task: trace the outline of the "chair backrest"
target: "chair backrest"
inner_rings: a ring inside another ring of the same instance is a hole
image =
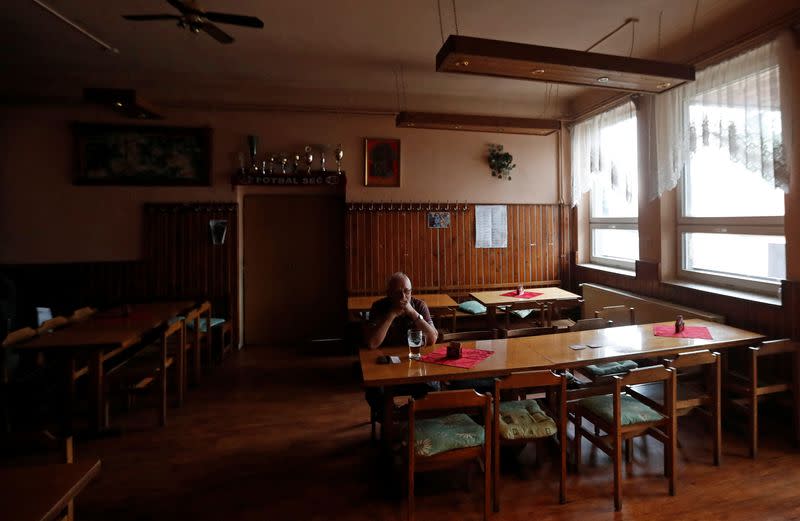
[[[622,393],[628,387],[641,384],[663,382],[663,403],[648,401],[644,403],[668,417],[674,417],[676,413],[677,398],[676,391],[676,370],[662,365],[651,366],[633,369],[624,375],[613,376],[614,386],[614,416],[618,422],[617,427],[621,427],[620,402]],[[627,393],[642,402],[641,394],[632,389]]]
[[[501,338],[510,338],[542,335],[549,334],[554,334],[558,332],[558,326],[545,326],[543,327],[536,327],[513,329],[501,329],[499,333]]]
[[[614,326],[632,325],[636,324],[635,317],[635,308],[622,305],[615,306],[607,306],[594,312],[595,318],[600,318],[612,321]]]
[[[42,323],[37,330],[37,333],[41,334],[45,332],[63,327],[69,324],[69,320],[62,316],[57,316]]]
[[[800,342],[785,338],[783,339],[771,340],[762,342],[761,346],[754,348],[758,357],[768,356],[780,354],[797,352],[800,348]]]
[[[443,410],[462,410],[479,408],[484,409],[488,412],[492,399],[490,395],[486,394],[481,394],[472,389],[465,390],[457,390],[434,392],[429,393],[424,397],[419,399],[409,398],[409,417],[412,418],[415,412],[425,412]]]
[[[675,371],[662,365],[656,365],[652,366],[644,367],[633,369],[623,375],[614,376],[613,379],[622,387],[662,381],[674,380],[675,375]]]
[[[37,335],[37,331],[29,327],[25,327],[14,331],[8,334],[1,344],[4,347],[14,345],[20,343],[33,337]]]
[[[505,315],[505,321],[506,329],[510,329],[510,324],[511,316],[514,311],[531,310],[538,310],[542,317],[547,311],[548,302],[538,301],[521,301],[519,302],[515,302],[505,307],[506,314]]]
[[[529,389],[546,387],[563,386],[566,391],[566,377],[549,370],[540,370],[515,373],[505,377],[495,379],[495,396],[500,396],[500,391],[508,389]]]
[[[576,323],[569,327],[569,331],[582,331],[605,328],[614,325],[612,321],[601,318],[590,318],[586,319],[579,319]]]
[[[96,309],[91,307],[84,307],[74,311],[72,315],[68,318],[72,322],[76,322],[84,320],[88,318],[96,312]]]
[[[491,330],[466,331],[462,332],[448,332],[440,334],[438,340],[440,342],[458,341],[479,340],[487,340],[496,339],[498,335],[496,328]]]
[[[673,358],[665,360],[663,364],[667,367],[677,369],[706,365],[718,364],[720,359],[719,353],[708,351],[710,350],[698,350],[695,351],[679,353]]]

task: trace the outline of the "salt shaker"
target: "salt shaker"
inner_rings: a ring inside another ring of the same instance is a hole
[[[684,320],[682,315],[678,315],[675,324],[675,334],[680,333],[684,331],[685,323],[684,325]]]
[[[518,285],[516,290],[516,294],[518,295],[522,295],[524,293],[524,289],[522,285]]]

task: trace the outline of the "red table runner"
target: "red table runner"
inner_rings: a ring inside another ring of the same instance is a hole
[[[686,326],[682,332],[676,334],[674,325],[656,325],[653,329],[655,337],[656,336],[682,338],[692,338],[714,340],[707,327],[701,326]]]
[[[521,294],[516,294],[518,293],[514,290],[501,294],[501,296],[515,297],[518,298],[528,299],[536,297],[542,295],[543,293],[538,292],[526,291]]]
[[[422,356],[421,361],[469,369],[473,367],[479,363],[492,355],[495,351],[478,349],[462,349],[462,357],[457,359],[447,359],[447,346],[436,347],[432,352]]]

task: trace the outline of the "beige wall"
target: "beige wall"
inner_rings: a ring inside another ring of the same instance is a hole
[[[342,168],[348,173],[347,200],[458,201],[504,203],[551,203],[557,201],[556,136],[541,137],[395,128],[393,115],[379,115],[171,110],[162,124],[213,127],[213,187],[89,187],[71,185],[74,160],[69,121],[130,123],[98,107],[30,106],[2,109],[0,119],[0,263],[95,261],[137,259],[141,254],[141,204],[151,201],[240,201],[242,189],[233,190],[227,180],[238,165],[237,153],[246,151],[246,134],[260,135],[263,151],[298,151],[305,143],[341,143],[346,153]],[[401,139],[401,188],[368,188],[363,186],[363,137],[395,137]],[[485,157],[488,143],[500,143],[513,155],[517,165],[511,182],[492,179]],[[270,193],[270,188],[250,188],[247,192]]]

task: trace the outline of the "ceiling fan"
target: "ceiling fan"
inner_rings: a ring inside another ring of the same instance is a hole
[[[194,0],[165,0],[172,6],[180,12],[180,14],[160,14],[122,15],[126,20],[137,21],[177,20],[178,27],[187,28],[193,33],[197,33],[202,30],[220,43],[231,44],[235,39],[211,22],[255,28],[264,28],[264,23],[256,17],[225,13],[200,10]]]

